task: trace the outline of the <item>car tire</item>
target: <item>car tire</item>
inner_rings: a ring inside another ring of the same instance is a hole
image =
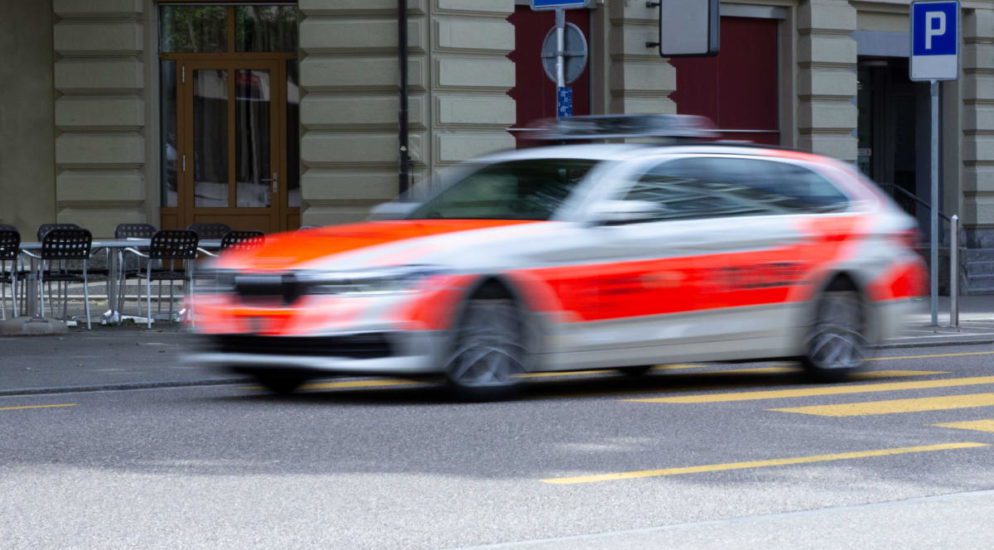
[[[524,343],[524,329],[520,312],[514,302],[507,298],[486,298],[476,297],[469,300],[464,307],[453,340],[452,350],[446,363],[446,377],[449,389],[454,398],[461,401],[490,401],[510,398],[516,395],[521,383],[519,375],[524,371],[524,364],[527,353]]]
[[[616,370],[620,373],[633,378],[641,377],[649,373],[654,367],[654,365],[643,365],[639,366],[633,366],[617,368]]]
[[[279,395],[288,395],[292,394],[308,381],[306,377],[290,373],[282,372],[260,372],[253,375],[256,381],[266,389],[272,393]]]
[[[831,286],[820,298],[817,304],[814,318],[804,342],[805,353],[800,360],[809,376],[819,381],[831,382],[844,380],[854,373],[866,368],[866,341],[864,334],[866,327],[863,301],[858,291],[840,284]]]

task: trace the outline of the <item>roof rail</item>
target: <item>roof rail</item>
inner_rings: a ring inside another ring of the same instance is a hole
[[[540,120],[531,127],[535,132],[527,137],[533,139],[547,141],[568,141],[636,138],[652,138],[694,140],[712,140],[719,137],[714,125],[708,118],[694,115],[593,115],[559,119],[548,119]]]

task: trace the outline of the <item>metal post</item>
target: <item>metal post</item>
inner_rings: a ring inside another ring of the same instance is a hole
[[[399,151],[400,159],[399,182],[399,191],[402,195],[409,190],[411,175],[411,162],[409,142],[409,77],[408,61],[409,57],[408,36],[408,0],[398,0],[398,55],[400,67],[399,114]]]
[[[959,328],[959,248],[959,216],[954,214],[950,220],[950,326],[953,328]]]
[[[565,52],[565,37],[566,11],[563,9],[557,9],[556,12],[556,74],[557,96],[558,99],[558,90],[566,86],[565,69],[565,62],[564,58]]]
[[[939,194],[939,85],[937,80],[931,80],[931,197],[930,220],[930,294],[931,326],[938,327],[938,242],[940,201]]]

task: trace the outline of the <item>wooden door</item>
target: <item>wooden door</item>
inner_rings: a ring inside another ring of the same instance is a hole
[[[177,65],[181,75],[178,81],[180,103],[178,131],[179,136],[179,225],[186,226],[192,223],[225,223],[234,228],[270,232],[283,230],[287,216],[286,172],[284,149],[286,74],[285,64],[275,59],[247,59],[243,57],[224,59],[195,59],[182,61]]]
[[[669,63],[676,68],[677,90],[669,96],[677,105],[677,113],[702,115],[712,119],[723,132],[723,139],[750,141],[761,144],[779,145],[781,141],[779,124],[778,37],[778,20],[772,19],[721,17],[721,50],[719,55],[712,57],[691,57],[671,58]]]
[[[551,11],[533,11],[529,6],[519,5],[508,19],[515,27],[515,49],[507,56],[515,63],[516,85],[508,93],[516,102],[516,120],[514,134],[519,148],[535,146],[545,144],[527,139],[527,133],[521,130],[538,119],[557,117],[556,84],[549,80],[542,67],[541,50],[544,37],[555,25],[555,14]],[[590,115],[590,72],[589,66],[571,86],[574,94],[574,116]],[[590,43],[590,12],[586,10],[567,10],[567,22],[576,24]]]

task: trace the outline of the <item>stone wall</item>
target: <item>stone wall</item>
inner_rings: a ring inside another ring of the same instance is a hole
[[[399,144],[398,139],[399,83],[396,0],[301,0],[299,6],[306,18],[300,26],[301,56],[301,126],[303,221],[304,225],[338,223],[364,218],[372,205],[394,198],[398,191]],[[505,93],[514,85],[514,67],[506,56],[514,47],[513,27],[505,20],[514,8],[512,0],[409,0],[409,28],[410,152],[416,176],[424,176],[428,171],[490,151],[514,146],[512,137],[504,130],[514,123],[514,103]]]
[[[798,16],[798,50],[797,54],[798,110],[796,119],[798,128],[798,148],[852,162],[857,159],[857,108],[854,101],[857,95],[857,47],[851,33],[857,29],[857,10],[846,0],[801,0]]]
[[[607,40],[608,56],[606,73],[609,83],[608,101],[605,112],[638,114],[645,113],[676,113],[676,104],[667,97],[676,89],[676,71],[666,60],[659,57],[658,49],[646,47],[646,42],[658,41],[659,8],[648,8],[645,2],[608,2],[607,6],[600,8],[608,10]]]
[[[106,0],[99,2],[80,0],[54,0],[55,23],[53,40],[56,57],[54,65],[55,107],[55,157],[58,221],[77,223],[91,229],[95,236],[111,236],[117,223],[147,221],[144,206],[146,191],[144,176],[145,154],[145,81],[142,57],[144,46],[143,2],[139,0]]]
[[[53,165],[54,147],[52,69],[52,15],[49,1],[0,0],[0,53],[3,57],[0,67],[0,224],[16,225],[25,240],[33,240],[38,224],[55,220],[55,177]]]

